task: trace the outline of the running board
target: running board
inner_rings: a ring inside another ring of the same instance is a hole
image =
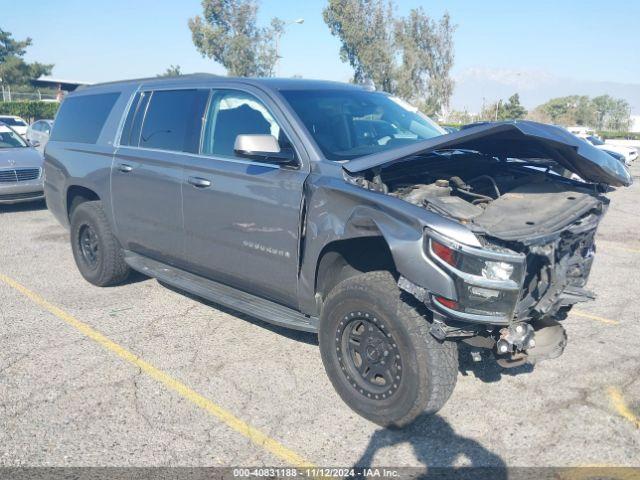
[[[272,324],[297,330],[316,333],[318,329],[318,318],[307,316],[297,311],[279,304],[188,272],[156,261],[129,251],[125,251],[125,261],[133,269],[142,273],[197,296]]]

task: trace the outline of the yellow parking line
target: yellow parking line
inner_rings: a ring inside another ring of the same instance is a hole
[[[609,247],[619,250],[631,253],[640,253],[640,249],[637,249],[625,247],[621,247],[616,245],[611,245],[610,243]]]
[[[616,320],[609,319],[577,310],[571,310],[570,315],[573,315],[601,322],[606,324],[613,325],[618,325],[620,322]]]
[[[618,414],[627,420],[640,429],[640,420],[629,408],[626,404],[623,396],[619,389],[615,387],[609,387],[608,392],[610,398],[612,403]]]
[[[618,250],[625,251],[631,253],[640,253],[640,249],[625,247],[620,246],[615,243],[616,242],[605,240],[599,240],[598,243],[603,243],[607,245],[607,248],[612,248]]]
[[[298,454],[232,414],[232,413],[191,389],[184,384],[119,345],[88,325],[84,323],[52,304],[36,293],[28,289],[16,281],[0,273],[0,280],[30,299],[35,303],[89,338],[129,363],[139,368],[148,375],[168,388],[220,420],[229,427],[247,438],[255,444],[263,448],[288,464],[297,467],[313,467],[313,464]]]
[[[552,469],[553,473],[561,480],[590,480],[597,479],[620,480],[638,480],[640,477],[640,469],[633,467],[623,467],[604,465],[585,465],[583,466]]]

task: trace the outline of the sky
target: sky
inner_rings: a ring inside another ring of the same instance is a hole
[[[456,25],[454,78],[473,83],[479,74],[483,80],[512,82],[514,88],[561,79],[583,82],[603,82],[640,85],[640,29],[637,24],[640,13],[640,0],[610,0],[606,2],[587,0],[540,0],[529,2],[498,0],[396,0],[397,14],[404,15],[412,8],[422,6],[428,14],[438,19],[447,10]],[[26,56],[27,60],[55,64],[52,76],[56,78],[92,82],[151,76],[161,73],[170,65],[180,65],[184,73],[199,72],[224,73],[224,69],[213,61],[202,57],[193,46],[186,20],[201,13],[200,0],[22,0],[18,1],[0,0],[7,4],[1,9],[0,28],[10,31],[18,40],[28,36],[34,40]],[[347,81],[352,73],[350,66],[341,62],[339,56],[339,41],[331,35],[321,16],[326,0],[261,0],[259,22],[265,26],[274,15],[287,21],[303,18],[305,23],[289,25],[281,41],[278,75]]]

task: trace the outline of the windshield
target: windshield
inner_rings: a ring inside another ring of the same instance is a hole
[[[0,122],[13,127],[14,126],[27,126],[27,123],[23,120],[11,117],[0,117]]]
[[[20,135],[11,129],[4,125],[0,125],[0,148],[13,148],[26,147],[27,145]]]
[[[348,160],[413,143],[445,134],[444,130],[415,108],[401,100],[383,93],[353,90],[293,90],[281,92],[313,137],[327,159],[332,160]]]
[[[587,138],[591,144],[598,146],[606,144],[605,143],[597,137],[593,136],[588,136]]]

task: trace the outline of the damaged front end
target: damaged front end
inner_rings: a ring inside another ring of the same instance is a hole
[[[512,225],[505,229],[506,218],[500,224],[503,229],[490,229],[482,214],[466,223],[482,244],[480,248],[463,244],[427,228],[424,233],[424,254],[449,275],[455,284],[455,296],[447,298],[413,284],[401,276],[399,286],[424,302],[433,313],[432,334],[440,340],[458,338],[474,346],[493,349],[502,365],[506,367],[519,365],[524,361],[535,362],[560,355],[566,343],[566,334],[557,321],[564,318],[573,304],[593,299],[595,295],[585,288],[591,268],[595,251],[594,239],[598,224],[606,210],[607,200],[602,195],[591,193],[590,200],[564,224],[551,230],[540,229],[519,234],[515,232],[517,223],[533,223],[523,210],[510,219]],[[492,209],[486,204],[482,209],[491,217]],[[575,198],[576,193],[570,188],[565,194]],[[544,342],[537,341],[539,337],[545,337]]]
[[[468,245],[448,236],[436,228],[424,228],[424,259],[449,276],[454,286],[446,297],[426,284],[419,285],[400,275],[398,286],[423,302],[434,314],[430,333],[438,339],[459,339],[475,347],[492,349],[503,366],[515,366],[527,361],[531,363],[561,355],[566,343],[566,334],[559,322],[574,304],[595,298],[593,294],[585,288],[595,253],[594,239],[598,225],[608,206],[605,183],[623,185],[630,184],[627,171],[614,171],[595,153],[578,143],[575,148],[551,127],[527,124],[522,128],[503,124],[472,134],[460,135],[457,144],[447,140],[447,147],[461,145],[466,148],[427,149],[353,175],[352,181],[364,187],[390,195],[459,223],[475,234],[479,245]],[[523,155],[529,152],[532,156],[513,158],[504,144]],[[569,177],[576,172],[591,181],[576,181]],[[372,163],[369,159],[361,168]]]

